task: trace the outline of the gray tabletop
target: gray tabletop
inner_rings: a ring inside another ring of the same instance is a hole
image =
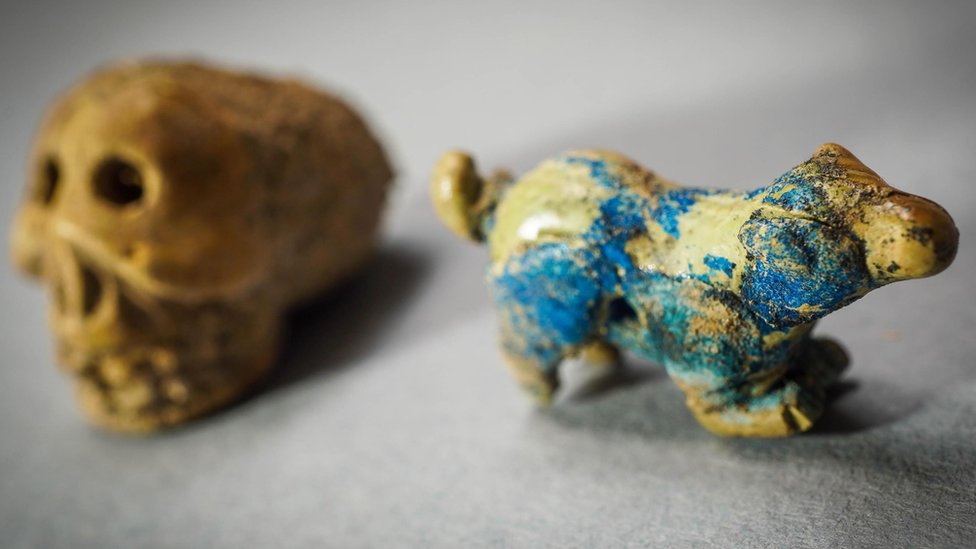
[[[7,227],[21,195],[27,147],[42,111],[54,95],[93,66],[119,56],[192,54],[240,66],[303,76],[343,92],[363,108],[388,143],[399,172],[382,251],[363,277],[342,293],[296,313],[282,363],[265,389],[224,413],[154,438],[121,438],[86,427],[76,412],[68,381],[55,369],[42,292],[3,266],[0,273],[0,545],[15,547],[564,547],[568,546],[947,547],[976,546],[976,191],[976,3],[928,2],[669,5],[512,1],[261,5],[232,2],[7,5],[0,21],[0,224]],[[630,360],[628,376],[592,381],[577,364],[566,367],[571,388],[551,410],[536,412],[518,392],[495,350],[494,318],[481,280],[487,252],[456,240],[438,225],[425,195],[426,174],[441,151],[460,145],[475,152],[483,167],[506,166],[521,171],[562,148],[592,146],[619,149],[666,176],[689,184],[753,187],[767,182],[827,140],[842,143],[894,185],[946,204],[961,229],[961,247],[954,267],[936,278],[888,287],[827,318],[818,330],[841,339],[854,358],[847,382],[814,432],[788,440],[725,440],[706,434],[691,418],[676,387],[652,365]]]

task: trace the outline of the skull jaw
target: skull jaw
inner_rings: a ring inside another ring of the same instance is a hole
[[[73,377],[79,407],[90,423],[111,431],[129,434],[145,434],[181,425],[224,407],[246,395],[273,367],[279,348],[278,335],[276,330],[257,342],[247,342],[247,349],[203,359],[199,357],[187,360],[186,354],[175,353],[170,349],[156,347],[151,350],[142,347],[129,350],[128,359],[118,355],[107,357],[102,354],[98,360],[83,351],[75,351],[73,361],[61,361]],[[156,362],[131,360],[133,356],[150,356],[158,358]],[[181,363],[175,363],[169,357],[179,356]],[[77,368],[78,360],[84,367]]]

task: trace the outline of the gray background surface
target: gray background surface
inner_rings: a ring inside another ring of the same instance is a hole
[[[54,367],[42,292],[2,265],[0,279],[0,544],[12,547],[565,547],[569,546],[904,547],[976,546],[976,303],[973,276],[976,271],[976,2],[828,2],[691,4],[429,2],[263,3],[258,2],[5,4],[0,15],[0,225],[7,227],[21,195],[28,144],[46,103],[95,64],[125,56],[152,53],[199,55],[234,65],[303,76],[343,92],[363,108],[390,146],[400,177],[389,208],[387,246],[361,280],[335,297],[295,314],[287,352],[268,388],[225,413],[155,438],[123,438],[92,430],[76,414],[69,385]],[[486,251],[455,240],[435,222],[425,194],[427,173],[441,151],[458,145],[471,149],[485,168],[504,165],[520,171],[565,147],[598,146],[622,150],[665,176],[690,184],[753,187],[771,180],[826,141],[841,142],[894,185],[945,204],[961,228],[961,246],[955,266],[937,278],[888,287],[827,318],[819,331],[842,339],[854,359],[847,383],[815,432],[785,441],[718,440],[695,425],[674,385],[650,365],[630,362],[630,376],[596,384],[570,365],[575,390],[549,411],[534,411],[516,389],[495,352],[493,316],[481,281]]]

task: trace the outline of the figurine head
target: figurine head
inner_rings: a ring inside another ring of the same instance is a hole
[[[50,313],[60,361],[76,381],[82,406],[94,421],[118,430],[143,431],[182,422],[213,409],[240,395],[269,368],[274,358],[285,307],[324,286],[359,263],[370,250],[389,171],[371,179],[345,172],[358,159],[333,159],[320,128],[331,107],[342,120],[350,113],[333,99],[292,83],[283,83],[186,64],[124,64],[96,74],[72,90],[55,105],[39,131],[30,161],[28,192],[14,226],[11,243],[16,265],[48,286]],[[348,125],[350,157],[356,155],[356,142],[368,139],[376,152],[379,148],[361,125]],[[274,109],[287,99],[309,119],[292,123]],[[341,185],[362,185],[361,196],[350,198]],[[344,226],[338,210],[361,216]],[[386,168],[381,152],[369,161]]]
[[[814,320],[862,296],[870,290],[893,282],[935,275],[948,267],[957,252],[958,232],[949,214],[935,202],[894,189],[844,148],[832,143],[819,147],[811,159],[787,172],[762,192],[762,205],[741,228],[739,238],[752,260],[743,275],[741,294],[760,316],[775,326],[790,326]]]

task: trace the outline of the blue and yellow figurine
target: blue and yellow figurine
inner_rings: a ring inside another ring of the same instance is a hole
[[[842,146],[827,144],[817,149],[812,158],[785,173],[770,185],[750,192],[680,187],[614,152],[591,150],[569,151],[546,161],[516,181],[503,172],[485,180],[478,175],[471,157],[457,151],[446,154],[436,166],[431,189],[436,210],[446,226],[463,237],[488,244],[492,261],[488,277],[501,322],[501,343],[504,356],[520,384],[542,404],[548,404],[558,384],[558,367],[563,359],[580,354],[618,363],[618,349],[625,349],[662,364],[687,397],[687,404],[702,425],[717,435],[784,437],[808,429],[823,411],[825,389],[836,380],[848,361],[842,349],[833,342],[810,336],[816,320],[887,283],[935,275],[952,263],[959,235],[948,212],[931,201],[893,189]]]

